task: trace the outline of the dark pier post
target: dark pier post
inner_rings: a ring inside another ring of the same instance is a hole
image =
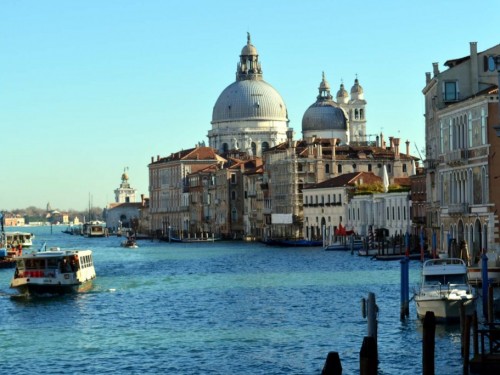
[[[436,325],[435,316],[432,311],[427,311],[424,319],[423,326],[423,339],[422,343],[423,347],[423,353],[422,357],[423,363],[423,375],[434,375],[435,371],[434,365],[435,339],[435,329]]]
[[[404,259],[400,261],[401,267],[401,302],[400,319],[403,320],[409,315],[409,257],[405,257]]]
[[[321,375],[341,375],[342,373],[342,368],[340,358],[338,352],[329,352],[327,356],[327,358],[325,364],[321,373]]]
[[[488,323],[494,323],[495,318],[494,317],[494,289],[492,285],[489,285],[488,292],[488,316],[488,320],[487,318]]]
[[[474,311],[472,317],[472,321],[473,341],[473,351],[474,357],[478,356],[479,355],[479,351],[478,332],[478,326],[477,311]]]
[[[377,312],[378,308],[376,304],[375,293],[369,292],[367,300],[367,314],[368,326],[367,335],[374,338],[375,342],[375,348],[376,358],[378,358],[378,345],[377,340],[378,342]]]
[[[482,264],[481,269],[482,286],[483,300],[483,317],[488,320],[488,286],[489,282],[488,277],[488,258],[484,251],[481,257]]]
[[[472,317],[469,315],[467,315],[465,321],[463,340],[464,340],[463,347],[463,375],[468,375],[469,373],[470,350],[470,330]]]
[[[363,337],[364,338],[360,352],[360,375],[377,375],[378,368],[377,351],[376,342],[375,338],[370,336]]]

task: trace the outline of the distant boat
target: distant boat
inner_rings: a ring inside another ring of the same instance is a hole
[[[294,239],[267,239],[262,242],[269,246],[288,247],[318,247],[323,245],[323,241],[321,240]]]
[[[33,233],[14,231],[16,232],[5,232],[6,243],[7,247],[12,247],[14,248],[19,246],[20,245],[24,248],[28,248],[32,246],[33,244],[32,240],[36,237]]]
[[[138,248],[137,242],[136,242],[135,238],[131,237],[130,237],[125,240],[121,242],[121,246],[127,248]]]
[[[61,294],[85,290],[91,287],[93,281],[96,277],[91,250],[62,250],[58,248],[53,248],[46,251],[33,252],[16,258],[16,269],[11,282],[11,288],[17,289],[23,294]]]
[[[219,241],[220,239],[221,238],[213,237],[201,237],[195,238],[197,237],[180,238],[174,237],[170,237],[168,242],[173,242],[192,243],[197,243],[210,242]]]
[[[106,223],[101,221],[95,220],[94,221],[84,222],[82,232],[85,237],[105,237],[106,235]]]

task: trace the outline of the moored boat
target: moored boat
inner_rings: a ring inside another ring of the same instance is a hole
[[[62,294],[79,291],[83,291],[89,289],[96,276],[91,250],[62,250],[58,248],[53,248],[46,251],[33,252],[17,257],[16,258],[16,267],[14,275],[11,281],[11,288],[17,289],[21,294]]]
[[[83,224],[83,227],[82,232],[85,237],[105,237],[107,233],[106,227],[106,223],[101,221],[95,220],[94,221],[90,221]]]
[[[330,251],[360,251],[364,249],[364,240],[360,237],[350,236],[346,238],[342,238],[335,242],[325,245],[325,250]]]
[[[462,259],[456,258],[447,258],[445,259],[432,259],[424,262],[422,270],[422,278],[420,287],[414,297],[418,317],[423,319],[427,311],[432,311],[437,319],[443,321],[460,319],[460,307],[464,304],[467,314],[471,314],[475,309],[475,305],[476,297],[473,292],[473,288],[468,281],[467,276],[467,268],[465,263]]]
[[[8,248],[9,247],[15,248],[21,245],[23,249],[24,248],[28,248],[32,246],[33,244],[34,234],[26,232],[14,231],[16,232],[5,232],[6,243]]]
[[[323,242],[320,240],[295,239],[268,239],[263,241],[266,245],[272,246],[287,247],[311,247],[322,246]]]

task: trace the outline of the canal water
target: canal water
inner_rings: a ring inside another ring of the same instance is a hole
[[[417,374],[422,372],[422,324],[416,317],[414,302],[410,306],[410,317],[405,323],[399,320],[400,278],[400,262],[381,262],[344,252],[324,251],[320,248],[275,248],[256,243],[230,242],[191,244],[139,241],[139,249],[126,249],[119,246],[122,239],[115,237],[90,239],[61,233],[64,227],[23,227],[36,235],[33,248],[38,248],[42,243],[63,248],[88,248],[93,250],[97,277],[90,292],[59,297],[26,299],[10,298],[16,292],[8,288],[13,269],[0,269],[0,372],[7,374],[262,374],[320,374],[329,351],[338,351],[344,374],[359,374],[359,351],[368,326],[361,313],[360,300],[373,291],[379,308],[379,374]],[[460,339],[459,326],[437,326],[435,364],[437,374],[461,374]],[[416,287],[419,280],[420,262],[412,261],[410,268],[410,290]]]

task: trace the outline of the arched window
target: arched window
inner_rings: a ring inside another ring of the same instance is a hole
[[[487,132],[486,125],[486,115],[485,110],[483,107],[481,110],[481,144],[483,145],[487,143],[486,130]]]
[[[251,145],[252,152],[253,156],[256,156],[257,151],[257,147],[255,142],[252,142]]]
[[[269,143],[267,142],[263,142],[262,145],[262,153],[263,153],[269,150]]]
[[[473,147],[473,135],[472,118],[472,114],[470,111],[467,116],[468,136],[468,147]]]
[[[225,153],[228,151],[229,147],[227,143],[223,143],[222,147],[222,151]]]

